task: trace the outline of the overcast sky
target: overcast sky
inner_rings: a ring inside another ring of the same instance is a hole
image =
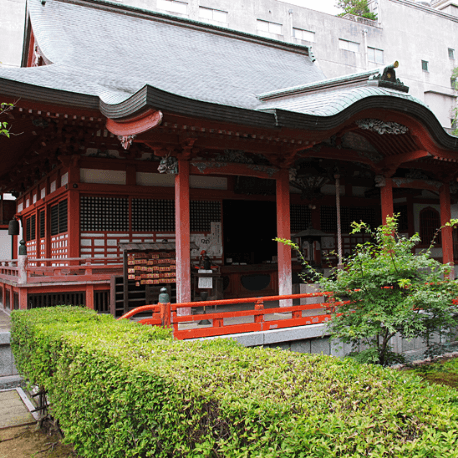
[[[337,0],[284,0],[288,3],[294,4],[305,7],[315,10],[325,12],[331,14],[337,14],[343,12],[335,7]]]

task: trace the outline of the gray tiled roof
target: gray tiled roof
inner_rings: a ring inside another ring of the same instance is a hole
[[[47,0],[43,6],[41,0],[26,0],[34,35],[43,53],[51,64],[37,68],[0,68],[0,94],[53,103],[101,110],[104,115],[113,119],[122,119],[143,112],[147,107],[184,115],[270,128],[284,126],[309,130],[333,129],[360,110],[368,108],[400,110],[422,120],[438,142],[448,148],[457,149],[456,138],[447,134],[429,108],[419,100],[402,92],[367,84],[367,80],[374,70],[327,80],[322,72],[309,56],[307,47],[263,38],[185,19],[141,10],[100,0]]]
[[[195,21],[185,21],[157,14],[124,14],[110,10],[106,3],[98,2],[103,8],[57,0],[48,0],[44,6],[37,0],[27,0],[33,30],[42,52],[52,64],[41,68],[26,69],[0,69],[0,77],[43,87],[82,94],[97,96],[107,104],[121,103],[146,85],[191,99],[236,107],[252,109],[260,105],[256,95],[260,93],[320,80],[324,78],[322,71],[307,57],[308,48],[283,44],[273,45],[271,41],[245,34],[222,32],[220,28],[199,27]]]
[[[327,117],[336,115],[357,102],[370,97],[394,97],[414,102],[426,107],[423,102],[410,95],[394,90],[386,88],[373,86],[363,86],[359,87],[339,88],[338,89],[291,97],[274,99],[263,104],[262,110],[271,110],[278,109],[302,114]]]

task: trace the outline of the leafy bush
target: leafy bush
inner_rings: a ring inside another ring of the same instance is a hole
[[[158,457],[424,457],[430,456],[455,457],[458,446],[458,430],[450,426],[458,423],[458,397],[452,389],[427,387],[419,378],[374,366],[362,366],[349,359],[343,360],[321,355],[308,355],[262,348],[247,349],[228,339],[204,341],[172,341],[169,331],[128,322],[119,322],[84,309],[64,307],[13,312],[12,345],[21,373],[48,390],[53,415],[58,419],[68,441],[73,443],[79,455],[93,458]]]
[[[421,337],[431,349],[434,345],[433,335],[437,332],[445,334],[455,331],[458,324],[455,307],[452,302],[458,295],[458,283],[448,279],[450,267],[431,258],[430,248],[419,253],[414,253],[414,247],[420,240],[418,233],[409,238],[401,236],[397,233],[397,222],[396,217],[387,218],[387,223],[373,231],[364,223],[352,223],[353,233],[365,231],[372,235],[374,241],[357,245],[354,253],[347,257],[344,270],[334,269],[332,277],[327,278],[315,272],[314,274],[324,291],[332,292],[332,298],[340,304],[333,309],[333,316],[328,328],[333,338],[352,345],[356,353],[361,347],[365,349],[356,354],[359,361],[389,365],[395,362],[399,356],[390,351],[389,342],[397,334],[406,339]],[[299,250],[297,246],[290,241],[278,239],[277,240]],[[306,261],[302,258],[308,270],[312,270]]]

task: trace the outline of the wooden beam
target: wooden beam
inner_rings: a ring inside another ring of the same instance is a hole
[[[207,174],[216,175],[225,175],[248,176],[269,179],[275,179],[279,177],[279,169],[271,166],[264,166],[252,164],[219,163],[211,161],[202,161],[192,160],[190,163],[190,174],[195,175]]]

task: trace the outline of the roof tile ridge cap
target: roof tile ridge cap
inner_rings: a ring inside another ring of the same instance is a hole
[[[257,95],[257,98],[262,101],[267,101],[271,99],[279,98],[285,96],[302,93],[315,92],[320,89],[339,88],[343,86],[347,86],[353,80],[357,82],[363,81],[370,76],[377,73],[381,73],[384,69],[379,68],[363,72],[351,74],[329,79],[292,87],[280,89]]]
[[[287,51],[301,53],[310,56],[310,46],[287,42],[270,38],[233,29],[203,22],[188,18],[180,17],[156,11],[148,10],[107,0],[54,0],[52,1],[89,7],[107,11],[113,11],[117,10],[122,11],[126,15],[137,17],[145,16],[151,19],[193,29],[246,41],[251,41],[262,45],[273,46]]]

